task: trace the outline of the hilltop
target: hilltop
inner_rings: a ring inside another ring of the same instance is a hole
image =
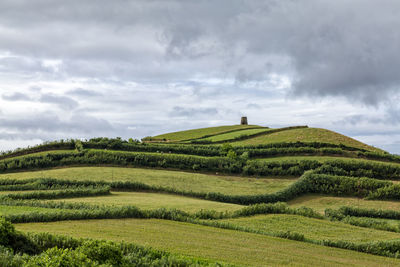
[[[229,143],[235,146],[262,145],[266,144],[294,142],[301,142],[310,143],[314,142],[321,143],[327,143],[337,145],[342,145],[371,151],[384,152],[383,150],[368,145],[347,136],[328,130],[320,128],[310,128],[307,126],[296,126],[280,128],[272,128],[254,125],[232,125],[230,126],[223,126],[195,129],[163,134],[151,137],[147,137],[142,140],[145,142],[166,143],[182,143],[205,144],[214,144]]]
[[[43,259],[57,260],[56,254],[65,253],[69,257],[117,266],[122,264],[163,265],[178,266],[221,266],[306,265],[354,266],[377,265],[399,265],[400,245],[400,184],[400,157],[332,131],[304,126],[273,128],[254,125],[234,125],[189,130],[148,137],[142,141],[102,138],[56,141],[4,153],[0,157],[0,213],[22,233],[16,231],[4,221],[0,221],[0,228],[9,229],[11,238],[0,244],[20,253],[35,255],[22,258],[6,250],[0,250],[0,259],[7,259],[17,266]],[[113,252],[103,259],[93,252],[102,249]],[[85,242],[82,237],[92,239]]]

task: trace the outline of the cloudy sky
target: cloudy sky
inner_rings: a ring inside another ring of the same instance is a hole
[[[0,150],[4,150],[64,138],[88,138],[98,136],[137,138],[172,131],[218,125],[238,124],[242,115],[247,115],[249,123],[273,127],[305,125],[330,129],[353,137],[391,152],[400,154],[400,0],[306,0],[302,1],[286,0],[260,1],[256,0],[182,1],[73,0],[65,1],[39,0],[0,0]]]

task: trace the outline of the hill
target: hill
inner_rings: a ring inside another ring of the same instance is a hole
[[[338,145],[343,145],[370,151],[383,152],[383,150],[368,145],[347,136],[328,130],[320,128],[310,128],[306,126],[297,126],[281,128],[271,128],[252,125],[234,125],[230,126],[226,126],[196,129],[164,134],[145,138],[144,141],[149,141],[163,143],[163,142],[182,143],[207,144],[213,144],[230,143],[235,146],[261,145],[277,143],[298,142],[310,142],[326,143]]]
[[[204,138],[217,135],[222,134],[249,129],[265,128],[260,126],[254,125],[232,125],[230,126],[223,126],[203,128],[197,129],[193,129],[189,130],[163,134],[151,137],[144,138],[144,141],[163,141],[174,142],[187,141],[191,140]]]
[[[197,129],[146,138],[143,142],[104,138],[56,141],[4,153],[0,157],[0,212],[6,220],[0,220],[0,228],[5,239],[1,239],[0,266],[33,266],[42,261],[68,260],[64,264],[70,267],[74,259],[78,265],[145,266],[243,266],[304,265],[355,266],[400,265],[400,238],[400,156],[396,156],[329,130],[299,126],[276,129],[258,126],[240,126],[236,125]],[[27,253],[24,258],[15,253]]]

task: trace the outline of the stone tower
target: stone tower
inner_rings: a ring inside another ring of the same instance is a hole
[[[247,117],[241,117],[241,121],[240,124],[243,125],[248,125]]]

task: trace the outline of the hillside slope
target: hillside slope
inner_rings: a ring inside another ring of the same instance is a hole
[[[284,131],[263,135],[248,139],[232,143],[232,145],[255,145],[276,143],[285,142],[314,142],[329,143],[338,145],[342,144],[348,146],[373,151],[378,151],[382,152],[382,150],[363,143],[359,141],[349,137],[330,130],[319,128],[302,128],[298,129],[292,129]]]
[[[154,136],[143,139],[144,141],[161,142],[174,142],[183,143],[206,144],[213,144],[230,143],[234,146],[265,145],[265,144],[302,142],[309,143],[313,142],[334,144],[335,145],[343,145],[360,149],[377,152],[384,152],[383,150],[371,146],[349,137],[330,130],[319,128],[309,128],[306,126],[297,126],[281,128],[270,128],[253,125],[234,125],[230,126],[225,126],[205,128],[195,129],[185,131],[181,131]]]
[[[32,253],[24,261],[32,261],[39,257],[47,257],[47,249],[56,250],[55,246],[70,249],[64,253],[78,253],[99,247],[96,239],[90,246],[72,238],[85,237],[97,239],[113,240],[117,243],[101,243],[101,246],[113,246],[121,261],[134,266],[137,259],[143,257],[147,259],[147,266],[156,266],[163,257],[164,266],[223,266],[244,266],[298,265],[313,266],[355,266],[400,265],[400,183],[400,156],[390,154],[329,130],[299,126],[274,129],[240,125],[191,130],[163,135],[180,141],[156,141],[144,142],[99,137],[88,140],[67,140],[50,142],[33,147],[3,153],[0,158],[0,214],[24,232],[41,233],[37,235],[23,235],[27,245],[22,247],[20,242],[10,242],[7,246],[17,253]],[[0,267],[6,258],[8,266],[24,266],[20,258],[0,249]],[[49,236],[43,232],[66,235],[69,237]],[[89,254],[92,260],[99,261],[95,254]],[[0,219],[0,228],[8,222]],[[123,240],[129,243],[125,245],[118,242]],[[162,250],[155,254],[153,249]]]
[[[225,126],[211,127],[195,129],[188,130],[169,133],[158,135],[150,138],[146,138],[143,140],[150,140],[148,141],[154,140],[163,141],[164,139],[167,141],[181,141],[195,139],[204,138],[210,136],[221,134],[238,130],[241,130],[257,128],[264,128],[256,125],[231,125],[229,126]]]

